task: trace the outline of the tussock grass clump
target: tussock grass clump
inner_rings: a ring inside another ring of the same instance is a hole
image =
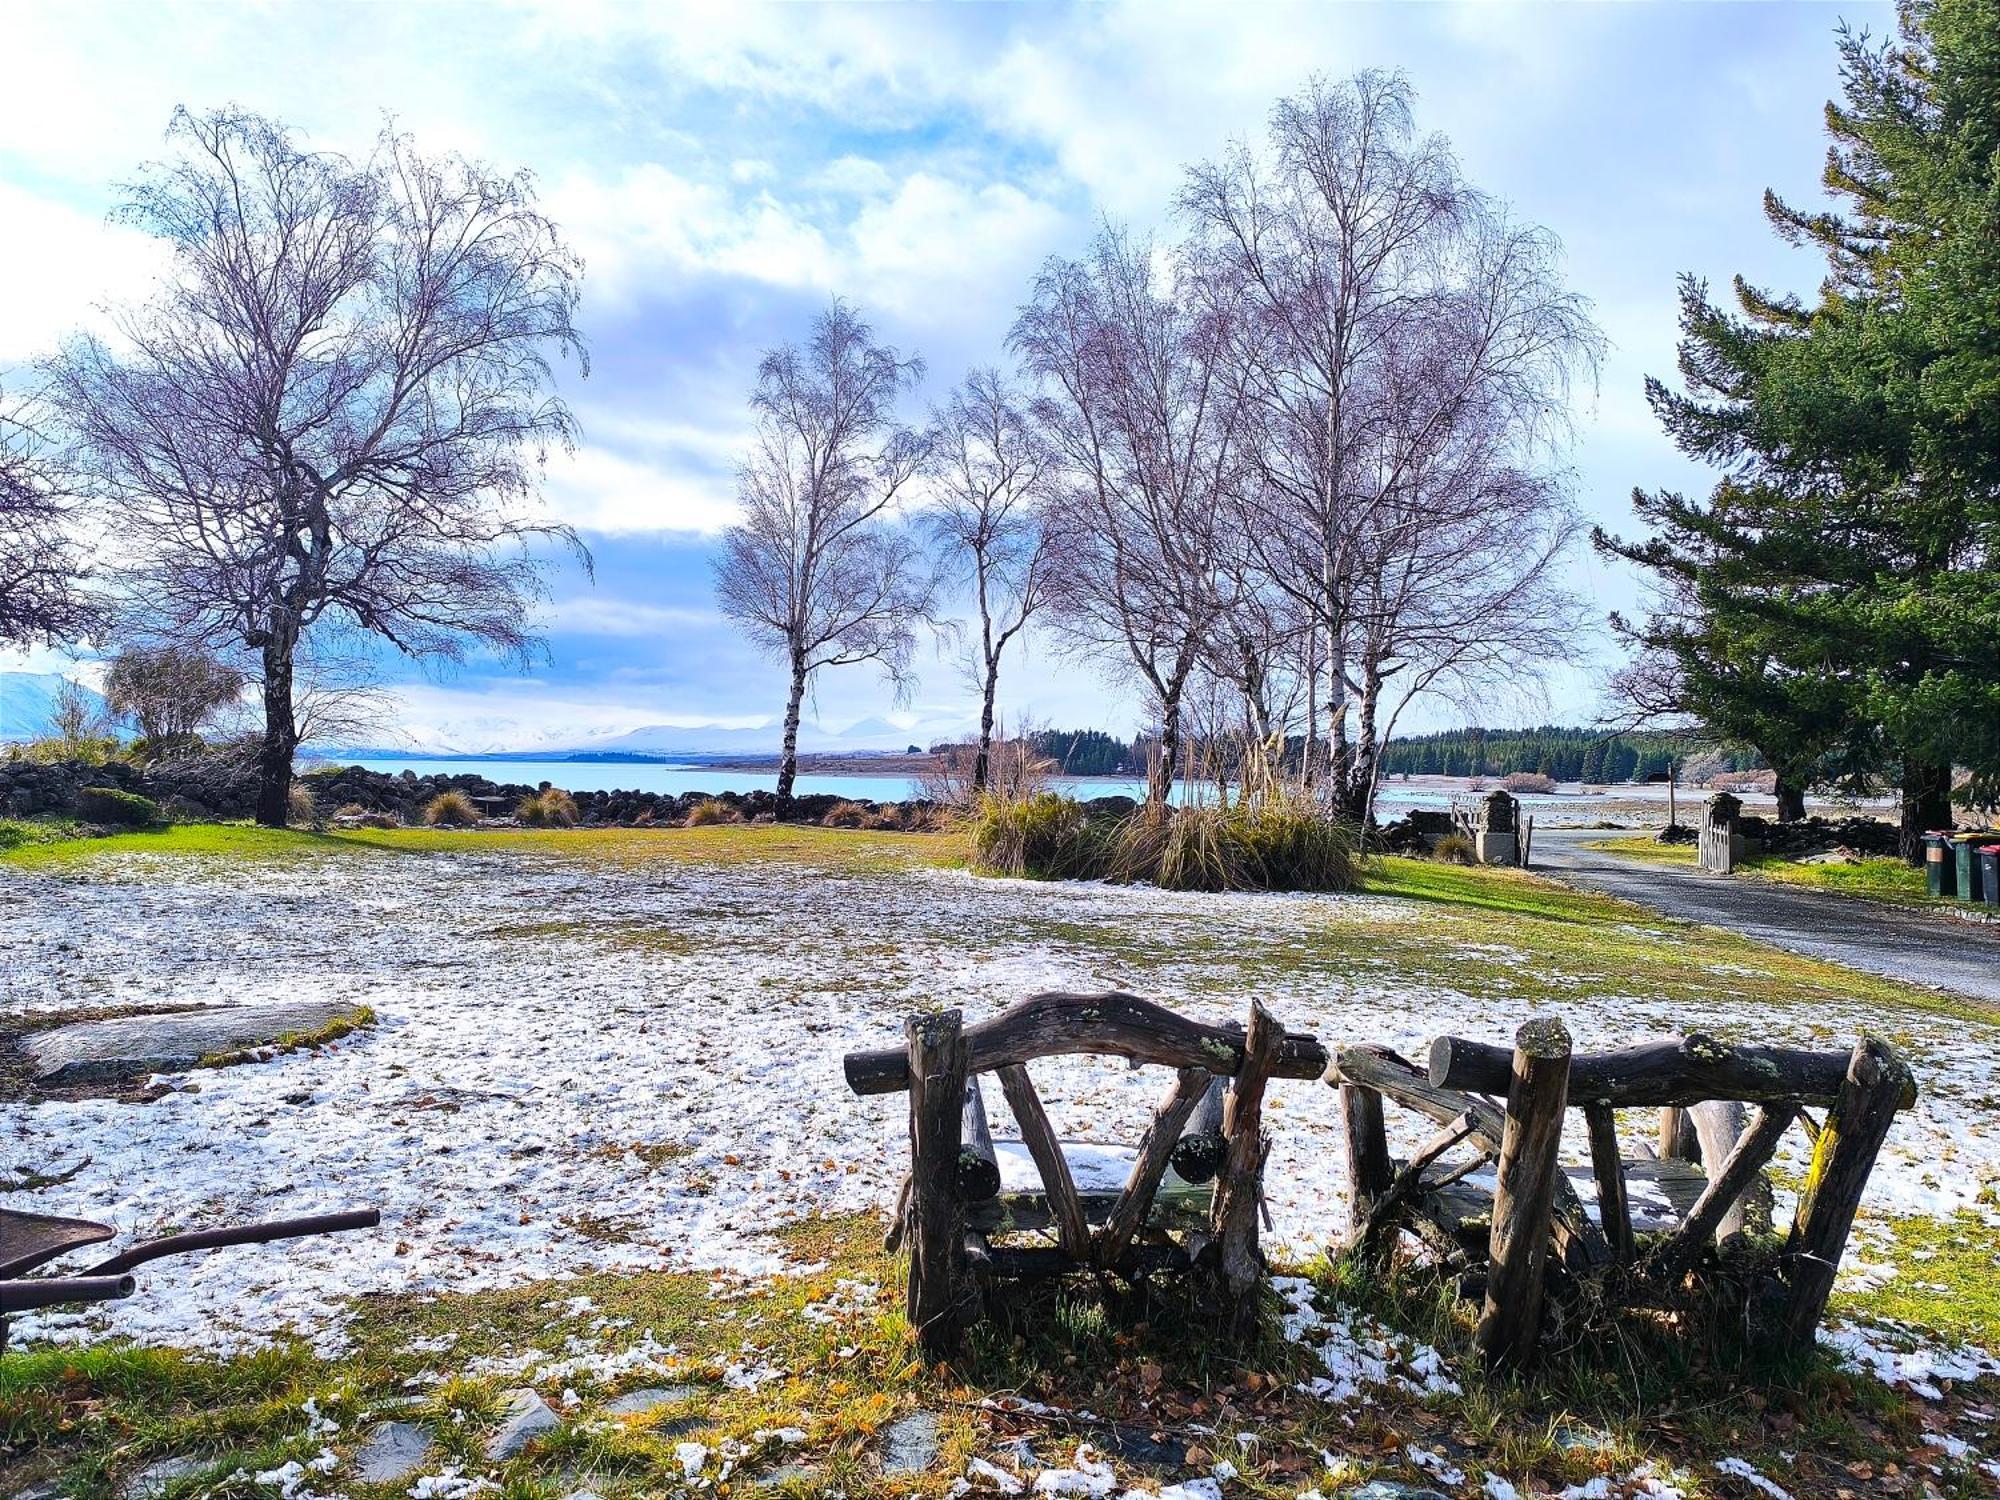
[[[695,827],[737,823],[743,821],[739,810],[718,798],[709,797],[695,803],[688,811],[685,821],[687,827]]]
[[[467,827],[476,825],[479,820],[479,811],[466,793],[451,789],[434,796],[422,811],[426,825],[437,827]]]
[[[1223,807],[1141,808],[1119,821],[1092,820],[1076,800],[1049,792],[1014,801],[990,796],[982,801],[972,824],[975,865],[991,872],[1033,878],[1093,878],[1125,883],[1153,883],[1165,889],[1214,892],[1240,890],[1345,890],[1356,884],[1356,842],[1351,829],[1308,803],[1281,801]]]
[[[878,815],[861,803],[849,800],[843,800],[834,804],[820,819],[822,826],[833,828],[861,828],[874,826]]]
[[[1432,850],[1432,857],[1440,861],[1470,866],[1477,863],[1477,852],[1475,842],[1464,833],[1454,832],[1441,837]]]
[[[548,788],[522,800],[517,806],[515,816],[520,823],[533,827],[571,828],[579,822],[578,808],[572,796],[565,790]]]
[[[980,800],[971,825],[976,865],[993,873],[1037,879],[1072,879],[1105,878],[1109,872],[1109,830],[1093,822],[1075,798],[1043,791],[1017,800],[989,794]]]
[[[287,826],[306,828],[316,827],[319,819],[316,799],[310,787],[299,781],[293,781],[289,788],[287,798]]]

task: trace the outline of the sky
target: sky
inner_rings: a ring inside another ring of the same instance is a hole
[[[0,386],[20,388],[36,356],[112,302],[142,297],[165,262],[156,244],[105,217],[138,163],[157,157],[172,108],[237,104],[284,119],[318,147],[363,152],[387,116],[425,147],[533,172],[546,208],[584,259],[589,376],[559,372],[584,434],[576,454],[551,458],[544,503],[583,533],[596,565],[552,575],[545,661],[526,673],[475,661],[444,675],[386,663],[402,731],[412,743],[468,749],[570,745],[651,724],[759,726],[782,712],[784,681],[715,612],[708,560],[734,509],[733,467],[748,435],[747,396],[761,350],[800,337],[831,295],[855,301],[884,339],[928,363],[911,420],[973,366],[1004,361],[1004,335],[1040,263],[1082,249],[1102,216],[1171,233],[1170,202],[1185,166],[1259,134],[1273,102],[1312,75],[1401,69],[1416,90],[1419,127],[1449,137],[1470,179],[1561,238],[1569,284],[1590,298],[1611,346],[1598,387],[1578,392],[1573,494],[1586,519],[1629,530],[1632,487],[1703,488],[1713,479],[1674,452],[1645,408],[1644,377],[1672,375],[1677,275],[1810,291],[1820,268],[1770,233],[1759,207],[1765,188],[1813,202],[1824,153],[1822,107],[1837,85],[1834,29],[1843,20],[1882,33],[1894,19],[1887,5],[1043,5],[215,4],[15,4],[5,17],[10,85],[0,93]],[[1580,548],[1570,565],[1594,617],[1543,694],[1413,709],[1405,728],[1595,717],[1614,650],[1602,616],[1640,602],[1638,582]],[[1118,673],[1071,661],[1037,638],[1002,678],[1001,708],[1010,721],[1135,729],[1144,707]],[[826,729],[883,717],[919,740],[969,728],[973,697],[948,648],[930,655],[904,703],[865,667],[823,675],[815,710]],[[74,670],[45,651],[0,666]]]

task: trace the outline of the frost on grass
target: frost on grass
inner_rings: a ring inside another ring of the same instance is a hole
[[[1418,904],[1363,896],[1196,895],[981,879],[933,871],[838,873],[760,861],[731,866],[538,860],[476,849],[388,858],[308,857],[274,869],[136,855],[68,875],[0,874],[13,894],[0,1002],[5,1011],[314,999],[368,1004],[379,1025],[324,1050],[189,1076],[149,1105],[101,1099],[0,1102],[10,1169],[74,1178],[11,1197],[22,1208],[115,1221],[122,1235],[368,1205],[382,1210],[380,1231],[205,1254],[144,1269],[141,1294],[125,1302],[22,1320],[24,1338],[73,1339],[108,1332],[185,1347],[235,1349],[290,1330],[337,1350],[345,1300],[356,1294],[482,1290],[588,1271],[667,1268],[769,1276],[787,1268],[772,1229],[813,1214],[887,1211],[903,1169],[905,1112],[900,1099],[851,1096],[839,1070],[844,1051],[893,1043],[909,1010],[951,1002],[975,1022],[1039,988],[1128,987],[1212,1020],[1239,1020],[1254,992],[1287,1024],[1330,1043],[1373,1039],[1415,1056],[1441,1030],[1504,1040],[1522,1014],[1435,981],[1358,963],[1375,931],[1435,936],[1443,973],[1468,934]],[[1899,1120],[1869,1193],[1875,1211],[1941,1213],[1971,1206],[2000,1176],[2000,1144],[1984,1107],[1995,1028],[1913,1012],[1895,1019],[1925,1089],[1917,1109]],[[1316,1081],[1279,1080],[1270,1090],[1268,1194],[1275,1248],[1311,1254],[1346,1222],[1337,1094]],[[1696,1027],[1791,1044],[1844,1045],[1883,1017],[1865,1006],[1783,1007],[1718,988],[1707,1005],[1627,993],[1564,1008],[1572,1032],[1590,1048]],[[1036,1066],[1055,1129],[1071,1138],[1135,1141],[1165,1086],[1164,1073],[1074,1058]],[[1335,1389],[1377,1360],[1367,1328],[1315,1328]],[[1392,1148],[1407,1155],[1432,1126],[1391,1110]],[[756,1382],[768,1372],[746,1357],[733,1379]]]

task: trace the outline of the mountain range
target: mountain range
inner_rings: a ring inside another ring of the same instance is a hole
[[[0,671],[0,743],[38,739],[49,734],[56,695],[66,679],[62,674],[15,671]],[[85,686],[84,691],[99,713],[107,712],[102,695]]]

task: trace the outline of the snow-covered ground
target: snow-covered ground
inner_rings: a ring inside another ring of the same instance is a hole
[[[1323,929],[1352,950],[1379,925],[1431,921],[1446,951],[1467,933],[1411,904],[1364,897],[1210,896],[988,880],[949,872],[829,873],[780,864],[584,863],[469,848],[466,853],[329,856],[276,867],[207,860],[99,862],[84,876],[0,875],[0,1005],[8,1010],[334,998],[373,1006],[380,1025],[318,1053],[187,1075],[154,1103],[6,1101],[0,1108],[0,1171],[57,1174],[89,1161],[68,1183],[7,1196],[11,1206],[113,1219],[125,1233],[370,1204],[383,1211],[380,1232],[188,1257],[141,1271],[142,1295],[117,1305],[23,1322],[24,1337],[74,1337],[105,1331],[181,1346],[235,1347],[286,1328],[337,1344],[342,1299],[358,1292],[485,1288],[587,1269],[655,1267],[774,1271],[783,1264],[766,1231],[812,1212],[885,1209],[902,1171],[904,1111],[899,1097],[857,1099],[843,1086],[841,1054],[896,1041],[908,1010],[945,1001],[977,1020],[1040,988],[1132,987],[1211,1019],[1240,1018],[1253,990],[1290,1026],[1328,1041],[1378,1040],[1415,1055],[1442,1030],[1503,1040],[1521,1018],[1451,989],[1383,973],[1365,984],[1307,963],[1260,971],[1257,950]],[[1579,1043],[1593,1048],[1693,1025],[1775,1041],[1848,1040],[1869,1026],[1889,1032],[1918,1066],[1923,1100],[1896,1128],[1870,1196],[1878,1210],[1933,1213],[1971,1205],[2000,1175],[1989,1070],[1997,1029],[1944,1018],[1718,1003],[1711,1013],[1633,993],[1564,1009]],[[1275,1085],[1268,1189],[1280,1244],[1317,1248],[1344,1225],[1343,1152],[1334,1091],[1316,1082]],[[1058,1130],[1067,1136],[1132,1140],[1167,1086],[1165,1073],[1077,1059],[1035,1069]],[[1175,958],[1176,934],[1242,954],[1239,966]],[[1468,964],[1506,963],[1504,947],[1472,944]],[[1430,1127],[1400,1119],[1410,1145]]]

